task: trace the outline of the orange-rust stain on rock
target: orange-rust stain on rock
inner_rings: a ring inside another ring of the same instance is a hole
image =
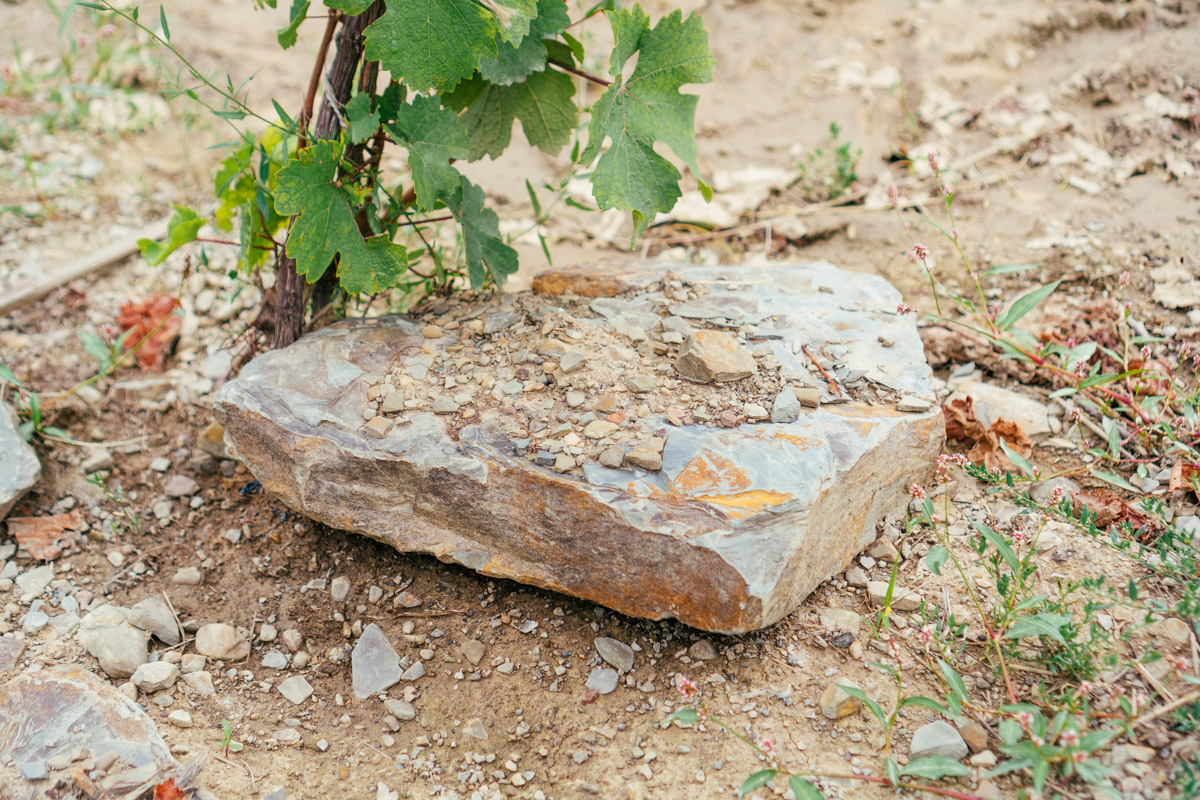
[[[821,446],[823,443],[821,439],[814,437],[809,437],[781,432],[776,432],[772,438],[783,440],[792,444],[802,450],[806,450]]]
[[[731,460],[711,453],[703,453],[691,459],[683,470],[671,481],[672,494],[688,497],[694,497],[696,492],[718,490],[722,492],[735,492],[748,489],[751,483],[749,476]]]
[[[791,498],[792,494],[763,490],[753,490],[734,494],[714,495],[698,495],[691,498],[721,506],[726,510],[727,515],[737,519],[744,519],[767,508],[779,505]]]

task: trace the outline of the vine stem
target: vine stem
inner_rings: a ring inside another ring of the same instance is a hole
[[[583,78],[599,85],[607,87],[613,85],[612,81],[585,72],[567,64],[554,60],[549,60],[548,63],[564,71]]]
[[[317,56],[315,60],[298,125],[298,149],[303,149],[307,143],[307,133],[308,125],[312,118],[316,95],[327,56],[340,16],[337,12],[329,15]]]

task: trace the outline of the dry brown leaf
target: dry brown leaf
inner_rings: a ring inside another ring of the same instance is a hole
[[[990,470],[1016,468],[1004,453],[1001,442],[1017,453],[1027,457],[1032,451],[1032,442],[1018,424],[1001,418],[986,429],[974,414],[973,401],[970,397],[953,400],[942,406],[946,425],[947,437],[971,448],[967,454],[968,459],[977,464],[982,463]]]
[[[1153,529],[1157,528],[1152,519],[1129,503],[1123,500],[1110,490],[1103,488],[1083,490],[1075,495],[1075,512],[1079,513],[1081,506],[1086,506],[1095,516],[1093,522],[1099,528],[1103,529],[1118,523],[1129,522],[1136,530],[1148,525]]]
[[[118,322],[121,332],[133,330],[125,341],[125,350],[133,349],[147,334],[153,333],[137,352],[137,359],[142,368],[149,371],[162,371],[181,325],[181,319],[173,313],[180,303],[174,297],[163,295],[154,295],[139,303],[126,303],[120,308]]]
[[[1173,467],[1167,491],[1191,490],[1195,491],[1194,481],[1200,481],[1200,464],[1177,461]]]
[[[28,552],[32,557],[44,561],[50,561],[60,556],[70,540],[69,532],[82,530],[86,525],[81,511],[77,509],[72,512],[42,517],[10,517],[6,520],[9,532],[16,540],[19,546]]]

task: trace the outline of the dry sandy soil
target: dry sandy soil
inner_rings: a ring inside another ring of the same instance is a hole
[[[54,565],[72,584],[124,606],[166,590],[182,619],[301,630],[316,700],[299,711],[263,682],[282,678],[261,665],[264,643],[206,698],[176,688],[172,708],[192,707],[194,728],[168,727],[165,709],[142,697],[183,762],[218,747],[220,719],[229,718],[246,750],[206,766],[198,782],[220,797],[261,797],[282,786],[291,798],[374,797],[381,781],[404,797],[728,797],[760,762],[728,734],[652,727],[674,700],[673,672],[697,678],[715,711],[741,732],[772,737],[796,766],[880,773],[878,725],[863,715],[829,723],[815,706],[824,687],[847,678],[888,697],[887,678],[837,646],[818,616],[827,607],[870,613],[866,594],[835,578],[781,625],[740,638],[708,637],[718,656],[705,662],[679,656],[702,636],[676,623],[633,620],[554,594],[495,580],[310,523],[248,488],[249,474],[197,474],[191,461],[197,436],[209,422],[203,364],[210,351],[233,345],[257,298],[214,272],[189,279],[184,337],[169,373],[177,390],[161,404],[114,396],[96,405],[72,401],[54,419],[77,439],[115,442],[113,473],[147,528],[143,537],[122,529],[85,538]],[[698,89],[701,166],[735,221],[719,236],[695,225],[663,224],[638,245],[651,255],[760,262],[821,259],[890,278],[914,305],[931,302],[927,284],[906,258],[909,237],[887,206],[884,185],[897,180],[906,200],[927,197],[925,154],[934,149],[958,189],[958,228],[969,253],[982,263],[1039,263],[1036,281],[1063,277],[1068,295],[1105,295],[1125,268],[1143,293],[1155,288],[1149,269],[1172,265],[1198,272],[1200,69],[1194,50],[1200,31],[1194,5],[1166,2],[902,2],[898,0],[752,1],[700,4],[718,66],[715,83]],[[213,154],[203,147],[226,134],[175,104],[149,129],[113,137],[85,130],[24,139],[0,157],[5,206],[26,211],[0,216],[0,295],[168,213],[171,203],[205,203]],[[90,374],[75,331],[112,321],[122,301],[179,287],[181,259],[158,271],[137,263],[71,285],[0,320],[0,359],[38,389],[58,390]],[[167,1],[176,46],[202,67],[253,79],[250,97],[265,109],[271,96],[294,108],[307,80],[316,24],[285,54],[272,36],[285,12],[254,12],[248,0],[191,3]],[[389,732],[382,702],[353,700],[347,651],[358,623],[377,622],[399,647],[405,632],[442,636],[401,650],[434,649],[427,676],[414,683],[417,718]],[[800,185],[750,179],[749,167],[791,175],[833,120],[862,152],[855,205],[807,207]],[[502,161],[470,167],[514,228],[530,214],[523,186],[559,176],[562,161],[519,150]],[[87,449],[58,444],[41,447],[45,479],[14,513],[44,514],[68,498],[114,511],[79,470]],[[600,216],[561,212],[546,230],[557,263],[622,257],[628,234]],[[584,706],[584,680],[598,660],[591,642],[599,634],[640,646],[629,685]],[[54,19],[40,3],[0,4],[0,29],[31,59],[58,53]],[[1129,575],[1130,568],[1089,542],[1064,533],[1046,573]],[[200,501],[154,516],[164,478],[181,472],[197,477]],[[517,669],[473,680],[458,645],[471,638],[488,645],[483,667],[509,659]],[[88,657],[68,640],[32,643],[26,657],[45,664]],[[899,581],[929,597],[942,585],[913,558],[903,561]],[[353,584],[345,605],[304,585],[339,574]],[[1145,325],[1186,327],[1183,311],[1143,303]],[[828,793],[852,798],[891,795],[873,786],[831,780]],[[267,741],[290,718],[299,719],[302,744],[282,748]],[[202,565],[205,581],[194,588],[170,583],[177,568]],[[519,289],[544,262],[536,245],[524,247]],[[985,796],[1013,796],[1010,783],[962,781]],[[952,252],[931,233],[920,233],[953,277]],[[402,588],[423,601],[411,611],[397,610],[391,600]],[[925,715],[911,713],[898,736],[900,752]],[[954,491],[965,508],[982,500],[965,482]],[[463,733],[474,717],[487,729],[483,742]],[[21,612],[13,598],[0,625],[13,628]],[[164,455],[172,462],[165,476],[148,465]],[[478,768],[462,766],[473,752],[489,757]],[[4,114],[29,111],[0,96]],[[366,601],[372,585],[385,591],[378,605]],[[530,618],[540,624],[530,635],[516,629]],[[116,549],[125,555],[120,570],[106,556]],[[6,37],[0,61],[15,57]],[[920,534],[903,542],[920,553]],[[459,782],[476,768],[479,784]]]

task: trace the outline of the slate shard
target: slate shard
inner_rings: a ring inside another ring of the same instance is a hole
[[[698,302],[717,315],[770,333],[753,346],[785,383],[804,383],[810,368],[804,351],[829,352],[848,370],[881,389],[872,400],[847,397],[800,412],[794,422],[769,422],[725,428],[673,423],[652,413],[645,421],[670,432],[659,471],[612,469],[590,460],[568,474],[556,473],[557,455],[529,461],[515,452],[497,408],[483,408],[466,425],[428,411],[414,411],[380,439],[361,431],[367,390],[389,373],[397,353],[428,347],[436,355],[453,337],[425,340],[421,325],[397,316],[341,322],[307,335],[288,348],[262,354],[213,396],[230,454],[245,463],[261,485],[293,508],[332,527],[363,533],[404,551],[425,552],[483,573],[570,594],[640,618],[676,618],[703,631],[740,633],[770,625],[788,615],[820,582],[843,569],[874,539],[877,520],[906,506],[908,485],[929,481],[945,435],[942,415],[935,403],[928,412],[904,413],[894,406],[902,395],[936,400],[913,318],[895,313],[901,295],[879,276],[850,273],[819,263],[770,268],[713,267],[644,262],[620,274],[635,296],[592,300],[592,313],[652,316],[635,322],[645,332],[661,327],[646,297],[672,271],[704,293]],[[510,403],[530,403],[519,383]]]
[[[351,653],[353,690],[357,699],[364,699],[385,690],[399,681],[404,674],[404,670],[400,666],[400,657],[377,624],[369,624]]]

